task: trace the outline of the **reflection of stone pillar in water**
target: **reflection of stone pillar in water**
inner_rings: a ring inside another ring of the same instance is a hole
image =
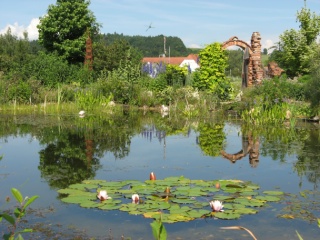
[[[249,154],[249,161],[252,167],[256,167],[258,165],[259,159],[259,149],[260,143],[258,139],[254,139],[254,141],[253,142],[251,138],[251,145],[250,143],[251,147]]]
[[[242,135],[242,148],[244,156],[246,156],[248,153],[250,147],[249,145],[249,141],[247,136]]]

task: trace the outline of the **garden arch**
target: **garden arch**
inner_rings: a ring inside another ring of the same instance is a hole
[[[222,44],[222,48],[225,49],[231,46],[237,46],[244,50],[243,62],[242,77],[242,86],[245,87],[251,86],[254,84],[259,84],[263,77],[263,70],[261,60],[261,38],[259,32],[254,32],[251,37],[251,45],[242,40],[238,39],[238,37],[234,36],[229,39]]]

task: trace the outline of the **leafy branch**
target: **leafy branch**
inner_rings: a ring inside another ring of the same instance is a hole
[[[17,232],[16,232],[18,228],[19,223],[22,217],[24,217],[26,213],[26,209],[33,201],[39,197],[35,195],[30,198],[28,197],[23,198],[22,193],[21,195],[20,191],[15,188],[11,189],[12,194],[19,204],[19,205],[14,211],[14,212],[13,216],[10,215],[6,213],[1,213],[0,216],[0,222],[4,219],[9,223],[11,224],[10,232],[6,234],[2,235],[5,240],[16,240],[14,239],[20,240],[24,238],[21,235],[21,233],[30,232],[34,231],[31,229],[24,229]]]

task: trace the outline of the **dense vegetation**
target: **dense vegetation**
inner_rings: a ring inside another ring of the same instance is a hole
[[[191,73],[188,68],[170,65],[154,64],[150,66],[143,66],[141,60],[143,56],[160,56],[170,46],[171,56],[185,56],[198,50],[187,49],[179,38],[160,35],[155,37],[127,36],[120,34],[99,34],[99,27],[92,12],[88,10],[89,1],[83,0],[58,1],[55,5],[50,5],[46,16],[41,19],[39,27],[39,41],[29,41],[27,32],[22,40],[13,35],[9,29],[7,33],[0,36],[0,104],[11,107],[20,104],[40,104],[55,103],[59,105],[63,103],[74,104],[77,109],[87,109],[102,108],[112,100],[119,104],[127,104],[143,107],[156,107],[162,104],[171,105],[173,110],[179,111],[190,117],[200,114],[202,108],[213,110],[220,101],[231,101],[238,95],[241,84],[240,76],[242,71],[242,50],[222,50],[219,43],[212,43],[199,51],[201,69]],[[320,95],[316,89],[319,89],[319,44],[315,41],[320,31],[319,17],[304,7],[297,15],[297,19],[300,23],[300,30],[285,31],[280,37],[279,48],[274,50],[269,59],[278,63],[287,73],[280,78],[266,80],[260,85],[244,91],[243,101],[228,108],[236,109],[243,113],[244,119],[251,119],[253,115],[248,115],[254,104],[258,110],[255,117],[262,116],[261,111],[272,111],[277,108],[280,120],[293,101],[309,101],[311,108],[299,108],[297,115],[318,115]],[[89,69],[84,63],[86,45],[85,40],[90,35],[93,41],[93,70]],[[66,24],[60,24],[62,16],[67,17]],[[297,77],[298,81],[289,80],[286,76]],[[164,37],[166,37],[166,49],[164,49]],[[82,26],[75,24],[81,19]],[[292,41],[297,38],[304,42]],[[69,6],[73,1],[77,3]]]
[[[124,40],[130,44],[133,48],[139,49],[144,57],[158,57],[166,52],[167,57],[169,54],[169,48],[170,50],[170,56],[186,56],[194,51],[187,49],[181,39],[177,37],[167,36],[161,35],[144,37],[146,36],[129,36],[115,33],[111,34],[109,33],[101,35],[102,38],[106,43],[108,45],[120,40]],[[165,41],[165,46],[164,44]]]

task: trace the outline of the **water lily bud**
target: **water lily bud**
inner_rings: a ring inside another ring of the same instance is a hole
[[[220,183],[218,181],[215,185],[216,188],[219,189],[220,189]]]
[[[154,173],[152,171],[150,174],[150,180],[156,180],[156,177]]]
[[[170,191],[170,187],[166,187],[165,191],[163,191],[167,194],[168,194],[172,191]]]

